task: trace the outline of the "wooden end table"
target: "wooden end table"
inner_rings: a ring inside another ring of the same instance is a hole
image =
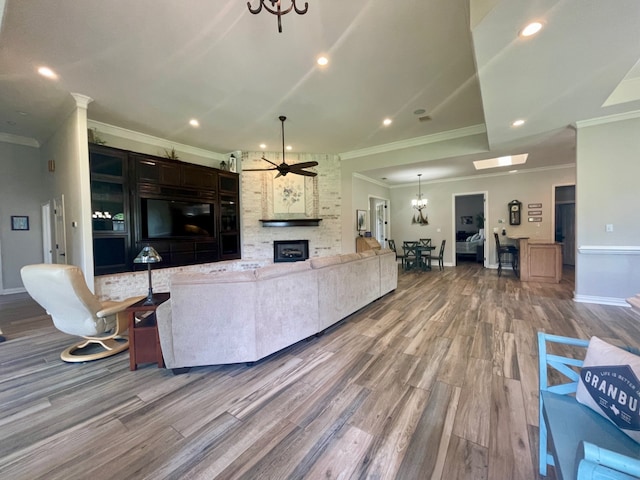
[[[129,338],[130,370],[136,370],[138,365],[142,363],[157,363],[158,368],[164,368],[164,362],[158,333],[156,316],[155,312],[158,306],[170,298],[170,293],[157,293],[153,295],[154,300],[154,304],[145,304],[146,298],[134,303],[125,310],[128,316],[129,326]]]

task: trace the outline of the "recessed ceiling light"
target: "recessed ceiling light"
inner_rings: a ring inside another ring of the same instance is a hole
[[[56,73],[51,69],[50,68],[45,66],[41,66],[37,70],[39,74],[47,78],[54,79],[58,77]]]
[[[385,118],[383,121],[383,125],[385,126],[389,126],[392,122],[393,121],[389,118]]]
[[[321,66],[325,66],[327,65],[329,61],[327,57],[323,56],[319,56],[317,60],[317,64]]]
[[[286,148],[286,150],[290,151],[292,150],[292,146],[291,145],[287,145]]]
[[[420,108],[422,109],[418,109],[413,112],[416,115],[421,115],[427,112],[425,111],[427,110]]]
[[[521,30],[520,35],[520,36],[524,37],[528,37],[534,35],[540,31],[543,25],[539,22],[531,22]]]
[[[512,122],[512,126],[517,127],[522,126],[525,122],[525,120],[521,119],[519,119]]]
[[[260,144],[259,147],[264,150],[265,148],[266,150],[267,145],[265,144]]]
[[[196,119],[191,119],[189,122],[190,125],[194,127],[199,127],[200,125],[198,120]]]
[[[510,170],[509,173],[517,173],[518,172],[517,168],[516,170]]]

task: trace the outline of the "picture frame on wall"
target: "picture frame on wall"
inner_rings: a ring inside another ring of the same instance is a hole
[[[358,232],[361,232],[367,230],[366,219],[366,210],[357,210],[356,213],[356,225]]]
[[[24,231],[29,230],[29,216],[11,216],[11,229],[18,231]]]

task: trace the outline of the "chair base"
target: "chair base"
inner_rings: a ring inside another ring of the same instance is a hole
[[[86,362],[104,358],[123,352],[129,348],[129,340],[127,336],[118,336],[99,339],[94,337],[90,339],[86,339],[67,348],[61,353],[60,357],[64,362],[71,363]],[[73,353],[86,347],[100,345],[102,350],[87,353]]]

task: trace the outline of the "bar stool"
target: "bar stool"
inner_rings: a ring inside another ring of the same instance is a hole
[[[518,264],[519,254],[519,249],[513,245],[507,245],[501,246],[499,239],[498,233],[494,232],[494,236],[496,244],[496,253],[498,261],[498,275],[500,278],[502,271],[502,266],[503,260],[506,256],[510,256],[512,268],[516,277],[519,277],[519,268]]]

